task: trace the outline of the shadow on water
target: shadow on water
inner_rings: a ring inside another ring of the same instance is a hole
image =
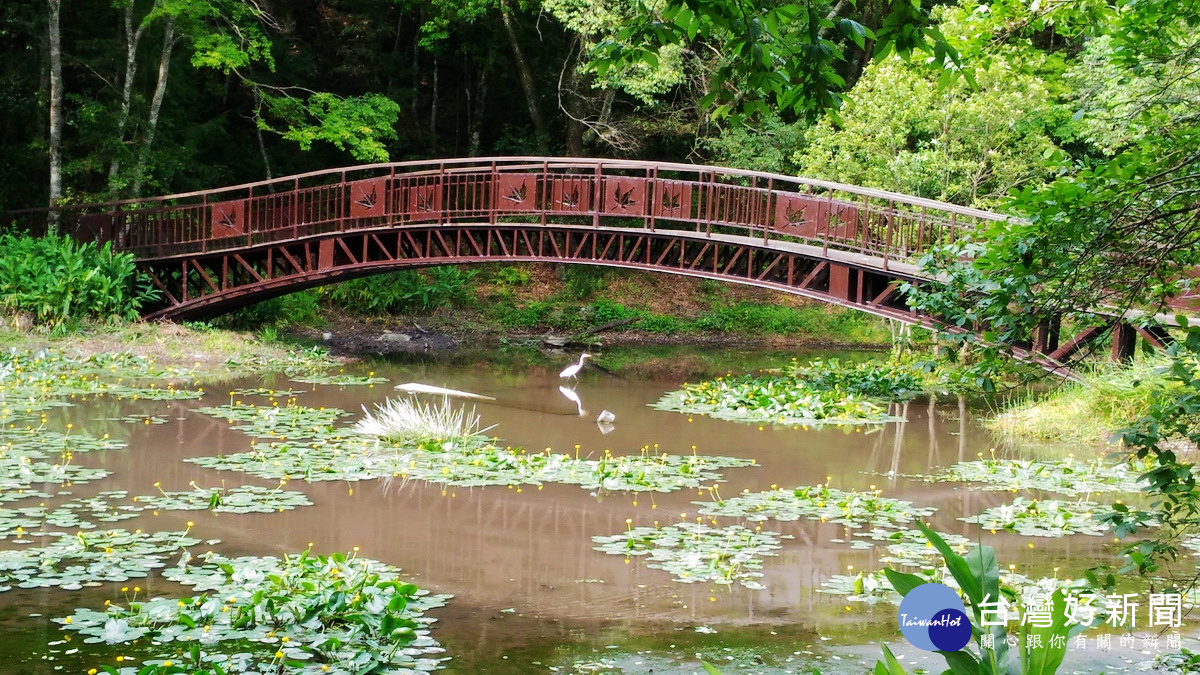
[[[160,511],[123,524],[126,528],[181,529],[191,519],[200,538],[222,540],[212,548],[230,555],[279,555],[308,547],[325,554],[360,547],[363,555],[399,566],[421,587],[455,596],[448,607],[432,613],[440,619],[434,635],[449,651],[448,673],[602,672],[695,672],[698,654],[741,673],[803,672],[815,662],[827,673],[864,672],[875,651],[839,655],[832,645],[859,644],[894,634],[895,607],[866,608],[817,591],[832,574],[881,567],[878,549],[856,550],[843,543],[850,533],[841,525],[803,520],[769,525],[791,539],[764,565],[764,590],[677,583],[665,572],[593,550],[592,536],[620,533],[628,527],[691,519],[710,490],[630,494],[595,493],[569,485],[457,488],[394,480],[357,483],[288,483],[307,494],[316,505],[285,513],[240,515]],[[647,407],[685,379],[785,365],[793,354],[668,350],[610,350],[595,357],[608,372],[585,368],[577,383],[560,380],[558,371],[578,356],[513,349],[379,362],[366,366],[391,382],[368,388],[297,384],[281,376],[212,387],[203,402],[146,403],[143,407],[167,418],[166,424],[113,426],[95,419],[115,415],[85,403],[53,413],[85,433],[123,433],[129,448],[76,457],[78,463],[110,469],[110,479],[77,488],[75,497],[115,488],[148,495],[156,482],[176,491],[190,485],[275,485],[252,476],[207,470],[183,461],[186,457],[244,452],[252,441],[223,421],[188,411],[194,407],[228,402],[230,388],[261,385],[300,390],[299,403],[350,410],[348,423],[390,396],[396,383],[419,382],[492,396],[496,400],[467,402],[504,444],[588,457],[639,452],[726,455],[754,459],[758,466],[724,470],[719,495],[822,483],[845,489],[881,488],[885,495],[937,507],[935,527],[994,545],[1000,557],[1035,577],[1057,566],[1082,570],[1109,554],[1109,544],[1095,536],[1033,541],[1013,535],[983,533],[956,518],[1008,501],[1009,495],[908,478],[988,452],[992,442],[958,400],[911,403],[896,409],[907,421],[865,428],[819,428],[742,424],[655,410]],[[71,672],[96,663],[95,652],[67,654],[78,645],[45,646],[63,636],[47,619],[77,607],[124,601],[120,585],[71,593],[54,589],[0,593],[0,622],[6,635],[0,654],[19,673]],[[138,581],[145,593],[174,594],[174,585],[153,578]],[[594,421],[603,410],[615,416],[608,430]]]

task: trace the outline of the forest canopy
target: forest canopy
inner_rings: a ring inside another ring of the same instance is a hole
[[[963,324],[983,322],[1016,335],[1063,303],[1149,307],[1187,289],[1177,281],[1200,262],[1199,182],[1200,8],[1197,0],[946,3],[833,0],[799,3],[757,0],[471,0],[464,2],[393,0],[104,0],[8,0],[0,17],[0,114],[5,118],[0,206],[4,210],[200,189],[358,162],[497,154],[593,155],[713,163],[807,175],[999,210],[1019,216],[927,261],[957,281],[952,293],[914,295],[921,307]]]

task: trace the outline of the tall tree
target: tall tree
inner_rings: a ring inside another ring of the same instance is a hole
[[[643,64],[654,68],[671,49],[683,48],[714,54],[706,74],[708,92],[702,103],[717,118],[750,116],[774,109],[811,119],[840,107],[847,85],[847,76],[855,80],[870,54],[877,58],[896,52],[906,56],[917,50],[927,51],[931,62],[949,67],[958,62],[957,50],[943,38],[928,12],[936,3],[917,0],[901,2],[878,0],[798,3],[757,0],[667,0],[659,4],[633,0],[635,8],[613,36],[597,45],[593,59],[594,66],[601,75],[611,68]]]
[[[61,25],[61,0],[48,0],[49,84],[49,203],[50,211],[48,225],[51,233],[56,232],[59,222],[59,215],[56,209],[62,197],[62,162],[63,100]]]
[[[945,291],[912,294],[917,306],[961,324],[987,325],[990,336],[1007,341],[1027,338],[1035,324],[1074,310],[1137,311],[1148,318],[1165,309],[1173,298],[1194,291],[1195,270],[1200,263],[1200,115],[1200,4],[1160,0],[1109,5],[1074,0],[1031,12],[1028,8],[1000,3],[993,7],[1000,30],[981,36],[985,48],[998,40],[1019,39],[1023,35],[1073,29],[1086,45],[1083,64],[1074,74],[1084,135],[1097,151],[1072,161],[1059,153],[1047,157],[1058,178],[1044,185],[1027,186],[1005,205],[1022,218],[1000,223],[947,250],[934,262],[934,268],[953,282]]]

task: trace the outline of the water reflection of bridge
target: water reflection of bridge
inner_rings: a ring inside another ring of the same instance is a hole
[[[420,161],[344,168],[219,189],[126,202],[63,207],[58,214],[63,228],[79,238],[110,242],[137,255],[139,267],[161,293],[162,301],[147,310],[150,317],[200,318],[299,289],[392,270],[437,265],[489,262],[546,261],[640,269],[748,284],[805,296],[906,322],[936,324],[936,318],[914,315],[897,291],[899,283],[936,284],[917,264],[922,255],[987,221],[1003,220],[1003,215],[905,195],[816,180],[706,166],[631,161],[525,157]],[[1067,361],[1091,341],[1113,334],[1113,356],[1130,356],[1138,333],[1159,346],[1167,335],[1160,329],[1135,328],[1115,319],[1066,337],[1059,320],[1049,322],[1019,348],[1052,361]],[[45,223],[46,211],[23,213],[32,230]]]

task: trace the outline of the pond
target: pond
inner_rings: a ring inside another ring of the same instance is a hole
[[[888,542],[866,540],[836,519],[795,517],[764,522],[701,513],[698,503],[805,485],[879,494],[937,510],[929,519],[937,530],[994,546],[1003,567],[1032,578],[1077,575],[1100,561],[1111,561],[1114,545],[1110,536],[1037,537],[991,531],[958,519],[1012,502],[1013,493],[977,489],[978,483],[930,482],[922,477],[980,457],[1064,458],[1072,449],[998,450],[964,401],[951,397],[893,406],[903,422],[853,427],[747,424],[652,409],[651,405],[686,379],[785,364],[794,354],[706,350],[645,352],[615,349],[599,352],[575,383],[557,376],[578,354],[486,352],[355,365],[345,373],[385,379],[369,386],[301,383],[282,375],[206,385],[203,399],[152,400],[98,396],[42,411],[41,429],[123,440],[128,446],[73,454],[72,465],[107,470],[108,477],[64,488],[47,486],[46,507],[123,490],[130,496],[249,485],[278,490],[280,481],[207,468],[185,459],[246,452],[256,441],[227,421],[196,409],[238,402],[349,411],[337,424],[347,426],[390,396],[398,383],[418,382],[493,397],[465,404],[503,445],[594,461],[608,456],[721,456],[746,460],[687,490],[627,492],[563,483],[486,486],[438,485],[401,476],[352,482],[289,480],[284,487],[311,500],[269,514],[174,510],[168,503],[113,526],[131,530],[184,532],[202,542],[191,550],[232,556],[349,552],[399,567],[405,580],[453,599],[428,613],[437,619],[432,634],[450,657],[445,673],[693,673],[701,656],[732,673],[863,672],[874,662],[880,638],[897,644],[895,604],[850,601],[835,587],[853,585],[854,574],[884,568]],[[120,650],[68,640],[54,618],[131,599],[187,594],[187,589],[154,575],[70,591],[53,588],[16,588],[0,595],[4,673],[81,672],[122,655]],[[605,554],[593,538],[697,520],[706,525],[759,527],[781,535],[751,584],[684,583],[642,556]],[[1113,663],[1151,658],[1134,649],[1122,653],[1114,640]],[[1072,654],[1076,663],[1102,662],[1111,655]],[[596,423],[602,410],[614,415],[611,424]]]

